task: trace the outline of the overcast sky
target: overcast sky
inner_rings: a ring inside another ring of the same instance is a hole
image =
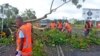
[[[36,16],[39,17],[43,16],[45,13],[49,12],[50,8],[50,5],[52,0],[0,0],[0,5],[5,4],[3,3],[8,3],[13,6],[18,8],[21,14],[25,9],[32,9],[36,11]],[[60,8],[55,12],[48,16],[48,18],[54,18],[52,19],[57,18],[67,17],[70,18],[78,18],[78,19],[82,18],[82,8],[87,8],[100,9],[100,0],[86,0],[85,3],[81,4],[83,5],[81,9],[77,9],[73,4],[69,3],[65,5]],[[61,0],[55,0],[53,7],[54,9],[57,5],[58,6],[63,3]]]

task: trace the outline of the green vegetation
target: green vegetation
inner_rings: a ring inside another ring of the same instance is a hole
[[[42,39],[43,36],[41,35],[43,35],[42,32],[43,31],[35,30],[34,31],[34,35],[33,33],[34,37],[33,35],[34,39],[33,42],[34,40],[33,45],[33,56],[46,56],[44,49],[44,43]]]
[[[68,39],[70,41],[68,41],[71,46],[75,48],[78,48],[83,49],[88,47],[88,43],[86,39],[85,38],[81,38],[77,37],[79,38],[75,37],[72,37]]]
[[[41,40],[39,39],[38,38],[35,42],[35,44],[33,48],[33,56],[45,56],[43,49],[43,44]]]
[[[66,34],[57,30],[50,30],[46,32],[45,33],[46,37],[45,35],[46,38],[45,43],[51,46],[61,45],[66,43]]]
[[[91,45],[100,45],[100,37],[99,39],[96,35],[96,31],[94,30],[92,30],[88,37],[84,37],[76,34],[71,35],[73,36],[69,36],[69,35],[64,33],[57,30],[48,30],[50,31],[46,31],[45,34],[46,35],[45,38],[45,40],[46,38],[45,43],[51,46],[60,45],[66,44],[66,43],[70,45],[74,48],[85,49],[89,47]]]
[[[100,38],[96,36],[96,31],[94,30],[92,30],[89,35],[88,37],[82,37],[78,35],[76,37],[74,36],[71,37],[69,41],[69,43],[70,43],[72,47],[77,48],[83,49],[88,47],[90,45],[100,45]]]
[[[97,30],[93,29],[90,33],[89,35],[89,39],[92,41],[90,41],[92,45],[93,44],[100,45],[100,38],[97,36],[96,35]]]
[[[3,15],[3,13],[7,16],[8,20],[10,18],[14,18],[19,12],[19,11],[16,7],[12,7],[14,6],[7,4],[9,3],[5,3],[5,4],[0,5],[0,9],[1,7],[0,11]]]
[[[7,37],[2,37],[4,38],[0,38],[0,46],[3,45],[8,45],[14,43],[11,37],[5,38]]]

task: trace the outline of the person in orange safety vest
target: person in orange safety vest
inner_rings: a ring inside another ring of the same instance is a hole
[[[61,20],[60,19],[57,25],[58,30],[60,30],[61,31],[63,27],[63,24]]]
[[[18,16],[16,19],[16,24],[18,28],[16,35],[16,47],[17,45],[16,50],[16,56],[32,56],[32,42],[31,29],[31,24],[29,23],[24,23],[22,19],[22,17]]]
[[[62,31],[67,30],[68,33],[71,33],[72,32],[72,28],[69,22],[67,20],[64,25],[64,27]]]
[[[57,26],[55,22],[53,20],[50,24],[50,29],[56,29],[56,25]]]

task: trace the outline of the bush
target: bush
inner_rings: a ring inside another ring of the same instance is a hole
[[[66,42],[66,34],[62,32],[61,32],[58,30],[48,30],[50,31],[46,31],[45,34],[47,36],[44,36],[48,39],[44,42],[47,42],[45,43],[51,46],[60,45],[67,43]]]
[[[11,37],[7,38],[3,37],[4,38],[0,38],[0,45],[8,45],[13,43],[13,41]]]
[[[69,35],[59,31],[60,30],[48,30],[50,31],[46,31],[45,34],[46,35],[45,38],[46,40],[45,41],[47,45],[53,46],[58,45],[62,45],[66,43],[70,45],[75,48],[84,49],[88,48],[89,45],[100,45],[100,38],[96,36],[96,31],[94,30],[91,31],[88,37],[89,38],[85,38],[80,35],[76,34],[71,35],[71,38]]]
[[[43,52],[43,44],[41,40],[39,39],[38,38],[35,42],[35,46],[33,48],[33,56],[45,56],[45,54]]]
[[[72,47],[77,48],[83,49],[87,48],[89,44],[87,40],[87,39],[80,37],[79,36],[75,37],[77,35],[73,36],[69,39],[69,43]]]

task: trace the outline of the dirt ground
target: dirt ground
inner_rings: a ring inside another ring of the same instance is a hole
[[[0,56],[15,56],[15,45],[10,45],[6,46],[0,47]]]
[[[91,47],[87,50],[82,50],[76,49],[72,49],[68,46],[62,46],[62,49],[64,53],[64,56],[100,56],[100,46],[93,46]],[[15,56],[15,45],[9,45],[11,46],[5,46],[7,47],[3,46],[5,47],[0,47],[0,56]],[[56,47],[52,47],[51,49],[51,47],[47,47],[46,50],[48,52],[46,52],[48,56],[57,56],[57,54]]]

